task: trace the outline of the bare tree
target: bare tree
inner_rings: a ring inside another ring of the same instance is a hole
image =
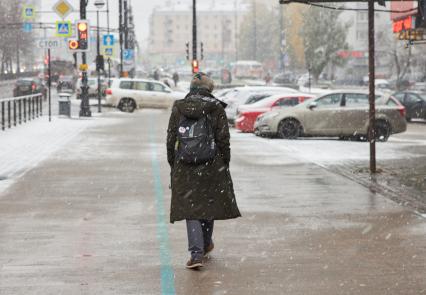
[[[22,31],[23,23],[21,18],[22,10],[22,4],[18,1],[9,2],[1,1],[0,4],[0,11],[3,11],[0,15],[0,48],[1,76],[6,72],[10,73],[13,72],[13,65],[16,64],[16,72],[19,73],[21,68],[21,57],[25,56],[26,59],[31,59],[33,55],[32,48],[32,43],[33,41],[31,35]]]
[[[343,65],[343,61],[337,54],[338,51],[347,49],[348,45],[346,41],[346,36],[348,28],[348,24],[343,24],[340,22],[336,21],[341,12],[333,10],[311,7],[304,12],[304,21],[301,30],[304,45],[305,61],[307,69],[311,72],[315,83],[317,82],[319,77],[327,65],[331,63],[335,66]]]

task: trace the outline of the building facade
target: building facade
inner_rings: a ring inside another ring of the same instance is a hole
[[[341,70],[338,71],[340,76],[344,77],[351,82],[357,81],[361,82],[368,74],[368,18],[367,3],[355,3],[346,4],[346,8],[359,9],[352,11],[345,11],[341,14],[339,20],[349,25],[346,40],[349,46],[349,50],[339,53],[341,57],[347,60],[346,66]],[[391,68],[390,57],[386,52],[389,40],[392,34],[392,24],[389,13],[381,12],[375,12],[375,27],[376,73],[376,77],[388,78]],[[376,4],[375,8],[383,10],[390,8],[388,3],[386,8]]]
[[[203,44],[204,63],[226,63],[234,59],[237,53],[238,41],[238,31],[241,24],[243,11],[237,1],[211,1],[197,4],[197,37],[198,57],[200,60],[201,52],[201,41]],[[187,64],[186,57],[186,43],[189,43],[189,58],[192,59],[192,31],[193,27],[192,12],[192,1],[179,4],[169,1],[165,7],[156,8],[153,12],[150,19],[150,25],[148,50],[151,60],[159,64],[164,63],[179,65]]]

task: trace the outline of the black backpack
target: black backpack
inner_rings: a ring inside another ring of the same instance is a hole
[[[177,136],[177,143],[176,152],[177,160],[190,164],[202,164],[211,160],[215,157],[217,148],[216,147],[213,130],[210,117],[209,115],[205,115],[197,119],[191,119],[181,115],[181,117],[178,125]]]

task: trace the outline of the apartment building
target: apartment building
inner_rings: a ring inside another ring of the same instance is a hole
[[[213,60],[217,60],[225,63],[236,58],[238,43],[238,31],[243,19],[244,8],[236,1],[200,1],[197,5],[197,20],[198,56],[200,56],[201,42],[203,43],[205,61]],[[149,36],[148,53],[153,61],[158,63],[183,64],[186,62],[186,43],[189,42],[190,59],[192,56],[192,1],[180,1],[180,3],[175,3],[175,1],[169,1],[165,6],[156,8],[151,15]]]
[[[361,81],[363,77],[368,76],[368,18],[367,3],[349,3],[344,6],[353,9],[358,9],[353,11],[345,11],[340,15],[339,20],[349,25],[346,40],[349,46],[349,50],[339,53],[343,58],[347,59],[347,63],[343,70],[338,72],[347,79]],[[392,41],[392,24],[389,12],[375,12],[376,66],[376,76],[386,77],[390,72],[391,66],[388,53],[386,54],[389,45],[388,41]],[[388,3],[386,8],[376,4],[376,9],[383,10],[390,10],[390,6]]]

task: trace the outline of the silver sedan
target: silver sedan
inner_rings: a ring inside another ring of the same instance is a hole
[[[334,91],[291,108],[287,108],[268,112],[258,117],[254,126],[256,135],[269,136],[277,136],[282,138],[293,139],[304,136],[350,137],[354,137],[358,139],[366,138],[369,127],[369,112],[368,93],[364,91],[354,91],[348,92]],[[376,97],[376,126],[375,128],[376,140],[381,141],[386,141],[391,134],[403,132],[406,130],[405,111],[405,107],[392,97],[379,94]]]

